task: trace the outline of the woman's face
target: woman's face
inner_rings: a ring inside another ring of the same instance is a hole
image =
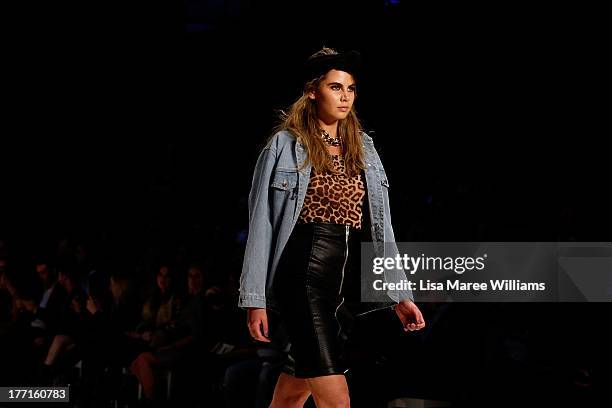
[[[41,263],[36,265],[36,271],[43,284],[47,285],[49,282],[50,277],[49,272],[48,266],[43,263]]]
[[[198,294],[201,292],[203,284],[203,278],[201,270],[198,268],[190,268],[188,272],[188,288],[189,294],[193,295]]]
[[[309,98],[316,101],[317,109],[317,114],[320,120],[327,124],[331,124],[339,120],[345,119],[351,110],[355,99],[356,86],[352,75],[344,71],[331,69],[320,82],[317,90],[308,93]]]
[[[171,279],[169,269],[168,267],[162,266],[159,270],[158,274],[157,275],[157,284],[159,288],[162,292],[164,292],[169,289]]]

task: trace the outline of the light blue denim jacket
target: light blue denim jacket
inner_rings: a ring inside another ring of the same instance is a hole
[[[310,162],[302,168],[307,156],[305,148],[290,131],[283,130],[273,136],[260,154],[256,164],[249,196],[249,227],[242,272],[240,280],[239,307],[277,308],[271,288],[278,262],[301,211],[310,178],[311,167]],[[391,223],[388,192],[389,184],[384,168],[376,151],[371,137],[362,132],[366,166],[365,173],[369,204],[372,240],[375,256],[395,257],[398,252]],[[388,290],[387,295],[394,304],[406,299],[414,300],[411,290]],[[384,277],[385,282],[399,282],[407,277],[402,269],[385,270]]]

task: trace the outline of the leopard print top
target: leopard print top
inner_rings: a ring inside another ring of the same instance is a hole
[[[365,194],[365,188],[361,173],[355,177],[348,177],[345,173],[344,159],[338,155],[332,155],[333,166],[339,174],[335,174],[330,172],[316,173],[313,168],[309,184],[297,223],[310,223],[315,222],[332,223],[348,225],[361,230],[362,205]]]

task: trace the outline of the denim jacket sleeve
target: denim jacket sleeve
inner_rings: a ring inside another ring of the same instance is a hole
[[[384,253],[385,257],[395,258],[399,253],[394,234],[391,217],[388,188],[389,190],[389,184],[387,176],[379,156],[375,150],[376,157],[381,170],[381,181],[383,193],[384,223],[383,229],[384,231]],[[414,297],[412,292],[409,288],[405,290],[390,290],[386,292],[393,301],[398,302],[406,300],[414,301]],[[407,279],[404,269],[399,268],[385,271],[385,277],[388,282],[400,283]]]
[[[385,219],[389,221],[385,223],[384,230],[385,244],[385,256],[388,257],[395,258],[399,253],[395,238],[391,220],[389,201],[388,193],[384,187],[383,189],[383,196],[385,201],[384,212]],[[395,301],[399,303],[400,301],[409,300],[414,302],[414,297],[412,292],[409,288],[405,290],[388,291],[389,296]],[[388,276],[389,281],[398,283],[407,279],[404,269],[399,268],[389,271]]]
[[[254,307],[261,308],[266,308],[266,299],[265,294],[267,274],[271,257],[272,245],[271,241],[272,229],[268,197],[268,192],[271,177],[276,161],[276,148],[272,145],[268,145],[263,149],[258,158],[255,168],[248,202],[249,214],[249,226],[241,277],[240,276],[239,302],[238,306],[242,308]]]

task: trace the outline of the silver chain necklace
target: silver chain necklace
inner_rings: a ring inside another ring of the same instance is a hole
[[[339,137],[334,137],[336,138],[331,137],[329,133],[327,131],[323,130],[322,131],[322,136],[324,140],[328,145],[333,146],[340,146],[341,142]]]

